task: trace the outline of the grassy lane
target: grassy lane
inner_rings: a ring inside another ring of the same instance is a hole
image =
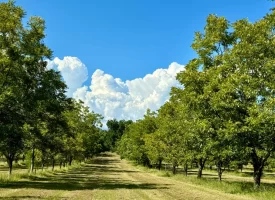
[[[124,160],[120,160],[118,156],[114,154],[108,153],[96,158],[93,163],[85,165],[85,166],[65,172],[56,173],[52,175],[37,177],[33,177],[32,180],[26,179],[16,181],[8,183],[1,183],[0,188],[0,199],[113,199],[138,199],[150,199],[154,200],[163,199],[187,199],[196,199],[200,200],[219,199],[225,200],[230,199],[252,199],[251,197],[238,195],[234,195],[211,189],[208,189],[202,186],[184,182],[165,177],[160,177],[156,175],[139,170],[128,163]]]

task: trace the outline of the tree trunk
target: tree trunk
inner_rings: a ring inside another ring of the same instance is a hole
[[[12,175],[13,163],[15,156],[14,154],[10,153],[6,154],[5,155],[9,168],[9,177]]]
[[[258,156],[255,149],[253,149],[251,154],[252,158],[253,166],[254,173],[253,174],[254,180],[254,184],[255,188],[259,188],[260,187],[261,179],[262,176],[265,163],[269,157],[270,156],[270,152],[264,157],[258,157]]]
[[[9,168],[9,178],[12,174],[13,164],[13,160],[12,156],[10,157],[6,157]]]
[[[44,162],[42,160],[42,164],[41,169],[43,172],[44,168]]]
[[[218,160],[217,165],[217,169],[219,181],[223,180],[222,179],[222,175],[223,171],[222,166],[222,161],[220,160]]]
[[[176,172],[176,164],[177,163],[173,162],[172,167],[172,172],[175,176]]]
[[[201,178],[202,176],[202,171],[204,167],[206,160],[207,159],[200,158],[198,161],[198,167],[197,178]]]
[[[33,173],[35,162],[35,150],[36,149],[32,148],[31,162],[31,167],[30,172]]]
[[[43,172],[45,165],[46,160],[45,162],[45,158],[42,154],[42,158],[41,161],[42,165],[41,168]]]
[[[184,169],[185,175],[186,177],[188,174],[188,163],[185,163]]]
[[[53,157],[52,159],[52,171],[54,171],[55,163],[55,159]]]
[[[239,168],[242,173],[243,168],[243,164],[239,164]]]
[[[152,164],[150,162],[149,158],[145,155],[143,155],[142,158],[142,162],[143,166],[147,167],[152,168]]]
[[[163,159],[159,159],[158,164],[158,170],[161,170],[162,160]]]
[[[255,188],[259,188],[260,186],[261,180],[263,169],[264,167],[261,165],[254,165],[253,163],[254,173],[254,182]]]
[[[72,156],[69,156],[69,163],[68,161],[69,166],[71,166],[73,158]]]

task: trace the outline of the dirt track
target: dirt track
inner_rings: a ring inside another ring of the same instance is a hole
[[[39,178],[32,181],[19,181],[11,184],[0,186],[5,188],[0,189],[0,199],[86,199],[131,199],[131,200],[135,199],[139,200],[144,199],[160,200],[189,199],[205,200],[220,199],[224,200],[231,199],[250,199],[252,198],[242,196],[223,193],[218,191],[204,188],[204,187],[178,181],[169,178],[156,176],[156,175],[140,171],[129,164],[124,160],[120,160],[119,156],[109,153],[95,159],[93,164],[86,165],[85,167],[78,168],[65,173],[58,173],[52,176]]]

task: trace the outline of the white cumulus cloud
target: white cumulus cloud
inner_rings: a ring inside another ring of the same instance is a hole
[[[136,120],[142,118],[148,108],[152,110],[158,110],[169,98],[169,94],[172,86],[178,86],[178,82],[176,80],[176,74],[184,69],[184,66],[174,62],[166,69],[158,69],[151,74],[147,74],[145,77],[132,80],[128,80],[124,82],[118,78],[114,78],[111,74],[106,74],[101,70],[97,69],[93,74],[91,78],[91,83],[89,87],[85,86],[78,88],[73,94],[73,98],[80,99],[95,112],[103,115],[106,120],[115,118],[119,120],[122,119],[129,119]]]
[[[47,69],[56,69],[61,72],[62,75],[64,80],[68,87],[67,96],[72,96],[75,91],[82,86],[82,85],[88,78],[88,72],[86,66],[81,61],[81,60],[76,57],[67,56],[62,59],[62,60],[57,57],[52,60],[53,61],[48,61]]]
[[[169,98],[169,94],[172,86],[180,86],[176,79],[176,74],[184,69],[184,66],[174,62],[169,65],[168,68],[155,70],[152,74],[148,74],[142,78],[135,78],[137,79],[123,81],[119,78],[114,78],[112,75],[104,73],[104,71],[97,69],[93,74],[91,78],[91,82],[89,86],[82,84],[88,79],[88,74],[86,66],[76,57],[67,56],[62,59],[56,57],[53,61],[48,61],[47,69],[54,69],[60,71],[62,76],[68,87],[67,95],[83,101],[91,110],[104,116],[104,121],[115,118],[119,120],[122,119],[127,119],[136,120],[142,118],[148,108],[155,111],[161,107]]]

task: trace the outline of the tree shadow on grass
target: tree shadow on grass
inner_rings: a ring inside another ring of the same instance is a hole
[[[134,173],[139,171],[122,169],[112,164],[120,161],[113,160],[108,157],[101,157],[94,163],[100,162],[100,164],[89,164],[77,169],[73,169],[67,172],[59,172],[52,175],[44,175],[43,177],[35,176],[30,176],[29,179],[31,180],[25,180],[2,183],[0,181],[0,188],[11,188],[9,189],[26,188],[43,189],[50,190],[89,190],[98,189],[105,190],[128,189],[140,189],[144,190],[149,189],[166,189],[168,185],[164,184],[142,183],[129,180],[124,180],[120,179],[120,174],[127,173]]]
[[[44,197],[38,196],[32,196],[26,195],[28,196],[16,196],[4,197],[0,197],[0,199],[10,200],[25,199],[46,199]],[[64,199],[64,200],[68,198],[64,198],[60,197],[61,198],[57,198],[61,200]]]
[[[203,172],[202,176],[205,177],[213,177],[213,178],[217,177],[218,179],[218,175],[217,174],[213,174],[205,172]],[[195,171],[188,171],[188,176],[197,176],[197,172]],[[184,173],[183,170],[181,173],[185,174]]]
[[[96,158],[88,162],[87,164],[92,164],[105,165],[109,165],[121,163],[120,162],[119,160],[112,159],[108,159],[108,157],[99,157],[97,158]]]
[[[55,190],[66,190],[70,191],[77,190],[92,190],[96,189],[105,190],[128,189],[167,189],[168,184],[162,185],[158,184],[142,183],[137,183],[128,181],[124,181],[116,179],[109,179],[101,180],[103,179],[95,180],[85,181],[80,181],[76,179],[75,180],[67,181],[69,180],[63,181],[50,181],[52,182],[44,181],[18,181],[4,184],[0,183],[0,188],[7,188],[11,189],[28,188],[38,189]]]
[[[105,153],[101,153],[97,156],[100,157],[114,157],[114,155],[108,152],[103,152]]]
[[[45,199],[45,197],[39,196],[32,196],[26,195],[28,196],[16,196],[4,197],[0,197],[0,199],[8,200],[12,200],[27,199]],[[69,198],[63,197],[53,197],[53,199],[63,200],[67,200]],[[47,197],[46,199],[48,199]]]
[[[85,180],[85,178],[81,176],[82,177],[66,177],[54,179],[50,178],[42,178],[38,181],[18,181],[7,183],[0,183],[0,188],[7,188],[11,189],[28,188],[38,189],[51,190],[67,190],[71,191],[76,190],[92,190],[96,189],[105,190],[128,189],[140,189],[144,190],[149,189],[167,189],[168,184],[159,184],[143,183],[139,183],[132,181],[124,181],[119,179],[109,178],[102,179],[102,177],[98,178],[95,177],[92,179]]]

